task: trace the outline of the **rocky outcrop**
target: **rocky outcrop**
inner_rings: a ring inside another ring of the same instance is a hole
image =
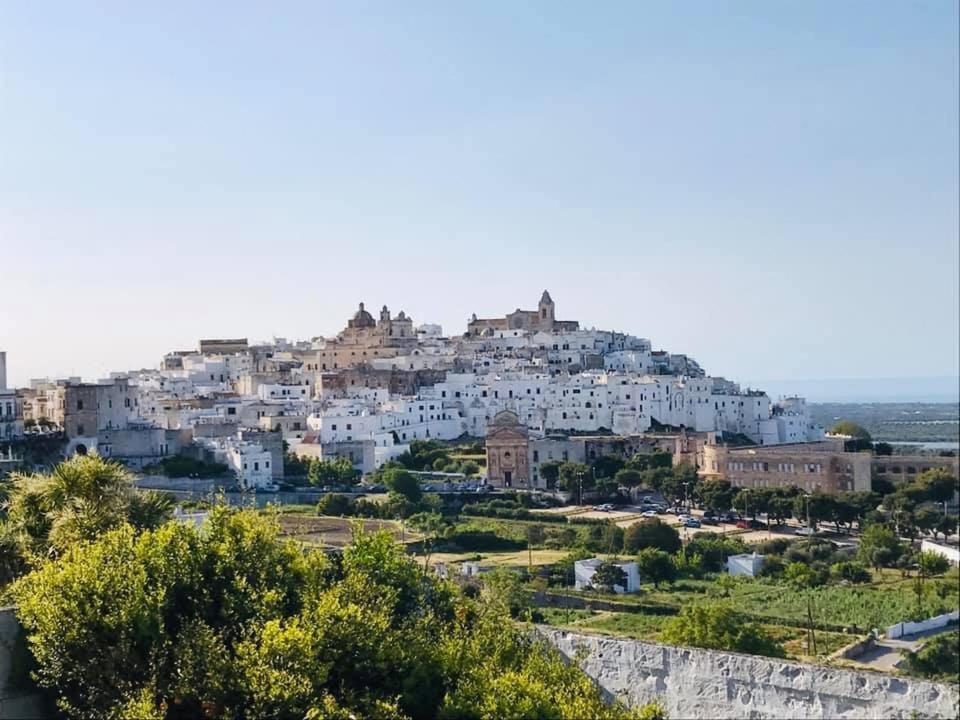
[[[539,633],[593,677],[603,689],[632,707],[660,699],[671,718],[957,718],[960,704],[957,687],[924,681],[747,655],[572,633],[540,626]]]

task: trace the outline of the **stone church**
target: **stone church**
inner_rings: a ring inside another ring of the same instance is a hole
[[[528,461],[529,433],[528,428],[520,423],[518,414],[505,410],[496,414],[488,428],[485,441],[487,462],[488,483],[495,487],[508,488],[530,489],[532,486]]]

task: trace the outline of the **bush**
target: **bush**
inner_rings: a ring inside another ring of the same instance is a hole
[[[960,632],[955,631],[938,635],[929,640],[918,652],[902,651],[904,660],[901,666],[908,673],[931,679],[943,679],[956,682],[960,663]]]
[[[698,533],[687,544],[684,548],[684,553],[688,559],[694,556],[700,556],[700,568],[706,572],[718,572],[723,568],[727,558],[731,555],[742,554],[746,552],[746,545],[739,538],[722,536],[715,533]]]
[[[679,550],[681,546],[680,536],[676,530],[655,518],[649,518],[630,525],[625,531],[623,547],[626,552],[635,553],[644,548],[655,548],[671,554]]]
[[[660,636],[662,641],[671,644],[747,653],[772,657],[785,657],[784,649],[758,624],[746,621],[744,617],[722,602],[710,605],[689,605],[683,608],[677,616],[667,621]]]
[[[860,563],[853,561],[842,561],[832,565],[830,569],[830,574],[836,579],[854,583],[866,583],[871,581],[872,577],[868,569]]]
[[[334,493],[329,493],[320,499],[317,505],[317,515],[343,516],[353,514],[353,501],[345,495]]]

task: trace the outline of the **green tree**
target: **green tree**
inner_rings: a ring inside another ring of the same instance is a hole
[[[848,420],[841,420],[835,424],[830,428],[829,433],[836,435],[845,435],[853,438],[870,442],[872,438],[869,433],[864,428],[852,421]]]
[[[931,577],[944,574],[950,569],[950,562],[943,556],[933,552],[927,551],[922,551],[917,557],[919,569],[922,577]]]
[[[202,531],[175,522],[138,534],[125,524],[89,543],[79,544],[15,583],[11,592],[37,666],[35,677],[53,695],[68,718],[278,718],[282,719],[515,716],[620,718],[629,715],[620,705],[605,705],[597,687],[577,668],[506,620],[516,586],[506,595],[474,602],[458,595],[454,587],[422,572],[387,533],[365,534],[359,529],[338,560],[279,539],[277,523],[256,513],[217,507]]]
[[[676,529],[662,522],[657,518],[648,518],[635,523],[627,527],[624,533],[624,551],[631,553],[635,553],[644,548],[654,548],[670,553],[674,553],[681,548],[680,538]]]
[[[558,487],[562,490],[577,493],[577,502],[581,501],[578,495],[582,482],[582,487],[585,492],[592,489],[595,483],[595,479],[591,471],[590,467],[582,463],[566,462],[560,466]]]
[[[904,547],[895,534],[889,527],[881,524],[871,524],[866,527],[862,533],[857,555],[862,561],[878,570],[882,567],[892,565],[903,552]]]
[[[462,463],[461,468],[461,472],[468,477],[476,476],[479,472],[479,465],[473,461],[467,460]]]
[[[600,590],[608,592],[614,592],[616,585],[625,589],[627,584],[627,576],[624,570],[615,563],[607,561],[600,564],[595,570],[591,580],[591,585]]]
[[[106,460],[93,453],[76,456],[55,466],[51,473],[44,475],[16,474],[10,477],[13,484],[7,503],[8,520],[12,531],[23,541],[23,555],[37,557],[61,554],[75,543],[91,540],[128,522],[141,529],[155,527],[170,518],[173,505],[168,495],[150,491],[141,493],[134,488],[132,475],[120,464]]]
[[[931,679],[942,679],[955,682],[960,666],[960,632],[955,631],[938,635],[926,642],[919,651],[901,650],[904,660],[900,667],[908,673]]]
[[[833,564],[830,569],[832,577],[852,583],[867,583],[872,579],[870,573],[864,565],[858,562],[850,561],[844,561]]]
[[[698,489],[699,498],[704,507],[711,510],[722,512],[731,509],[735,491],[730,482],[726,480],[711,480],[701,483]]]
[[[352,514],[353,501],[345,495],[337,493],[328,493],[318,501],[316,510],[318,515],[337,516],[344,516]]]
[[[938,468],[926,471],[918,476],[915,483],[923,491],[924,499],[938,503],[943,503],[951,501],[958,489],[958,479],[945,469]]]
[[[614,479],[618,485],[630,488],[640,486],[643,482],[643,472],[629,468],[625,468],[620,470],[615,474]]]
[[[415,503],[419,502],[422,496],[422,492],[419,482],[415,476],[403,470],[395,468],[391,468],[383,474],[383,480],[387,488],[393,492],[398,494],[411,503]]]
[[[559,479],[559,474],[562,463],[558,461],[550,460],[540,464],[539,469],[539,474],[544,480],[548,488],[552,489],[556,487]]]
[[[653,548],[643,548],[637,555],[637,562],[642,580],[652,581],[658,589],[662,582],[673,583],[677,577],[678,571],[672,555],[664,551]]]
[[[481,576],[482,580],[482,595],[487,601],[503,608],[511,617],[528,619],[532,605],[530,595],[524,586],[523,580],[519,572],[503,566],[499,566]]]
[[[668,620],[660,636],[663,642],[674,644],[776,657],[784,657],[785,653],[782,646],[778,643],[758,624],[747,621],[723,602],[708,605],[702,604],[684,606],[678,615]]]

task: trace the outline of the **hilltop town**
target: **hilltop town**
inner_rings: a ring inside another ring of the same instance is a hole
[[[462,333],[445,336],[438,325],[418,325],[403,310],[394,314],[384,305],[375,318],[362,302],[337,337],[255,344],[245,339],[203,339],[196,350],[171,350],[155,369],[120,372],[92,383],[75,378],[33,380],[28,388],[7,389],[0,374],[0,441],[62,431],[66,456],[91,450],[138,470],[179,454],[229,466],[242,490],[271,489],[284,478],[284,450],[302,458],[346,458],[360,475],[367,475],[407,452],[412,441],[491,438],[486,481],[495,488],[548,489],[540,465],[556,461],[586,462],[611,453],[624,456],[658,447],[699,468],[704,477],[729,480],[736,486],[793,486],[830,493],[870,490],[871,456],[843,454],[842,442],[824,438],[824,429],[813,424],[804,398],[771,399],[767,394],[709,374],[689,355],[656,349],[649,339],[607,330],[584,329],[578,321],[558,319],[553,297],[544,290],[534,310],[516,310],[496,319],[471,316]],[[913,475],[946,462],[930,457],[900,464]],[[10,449],[5,463],[17,462]]]

